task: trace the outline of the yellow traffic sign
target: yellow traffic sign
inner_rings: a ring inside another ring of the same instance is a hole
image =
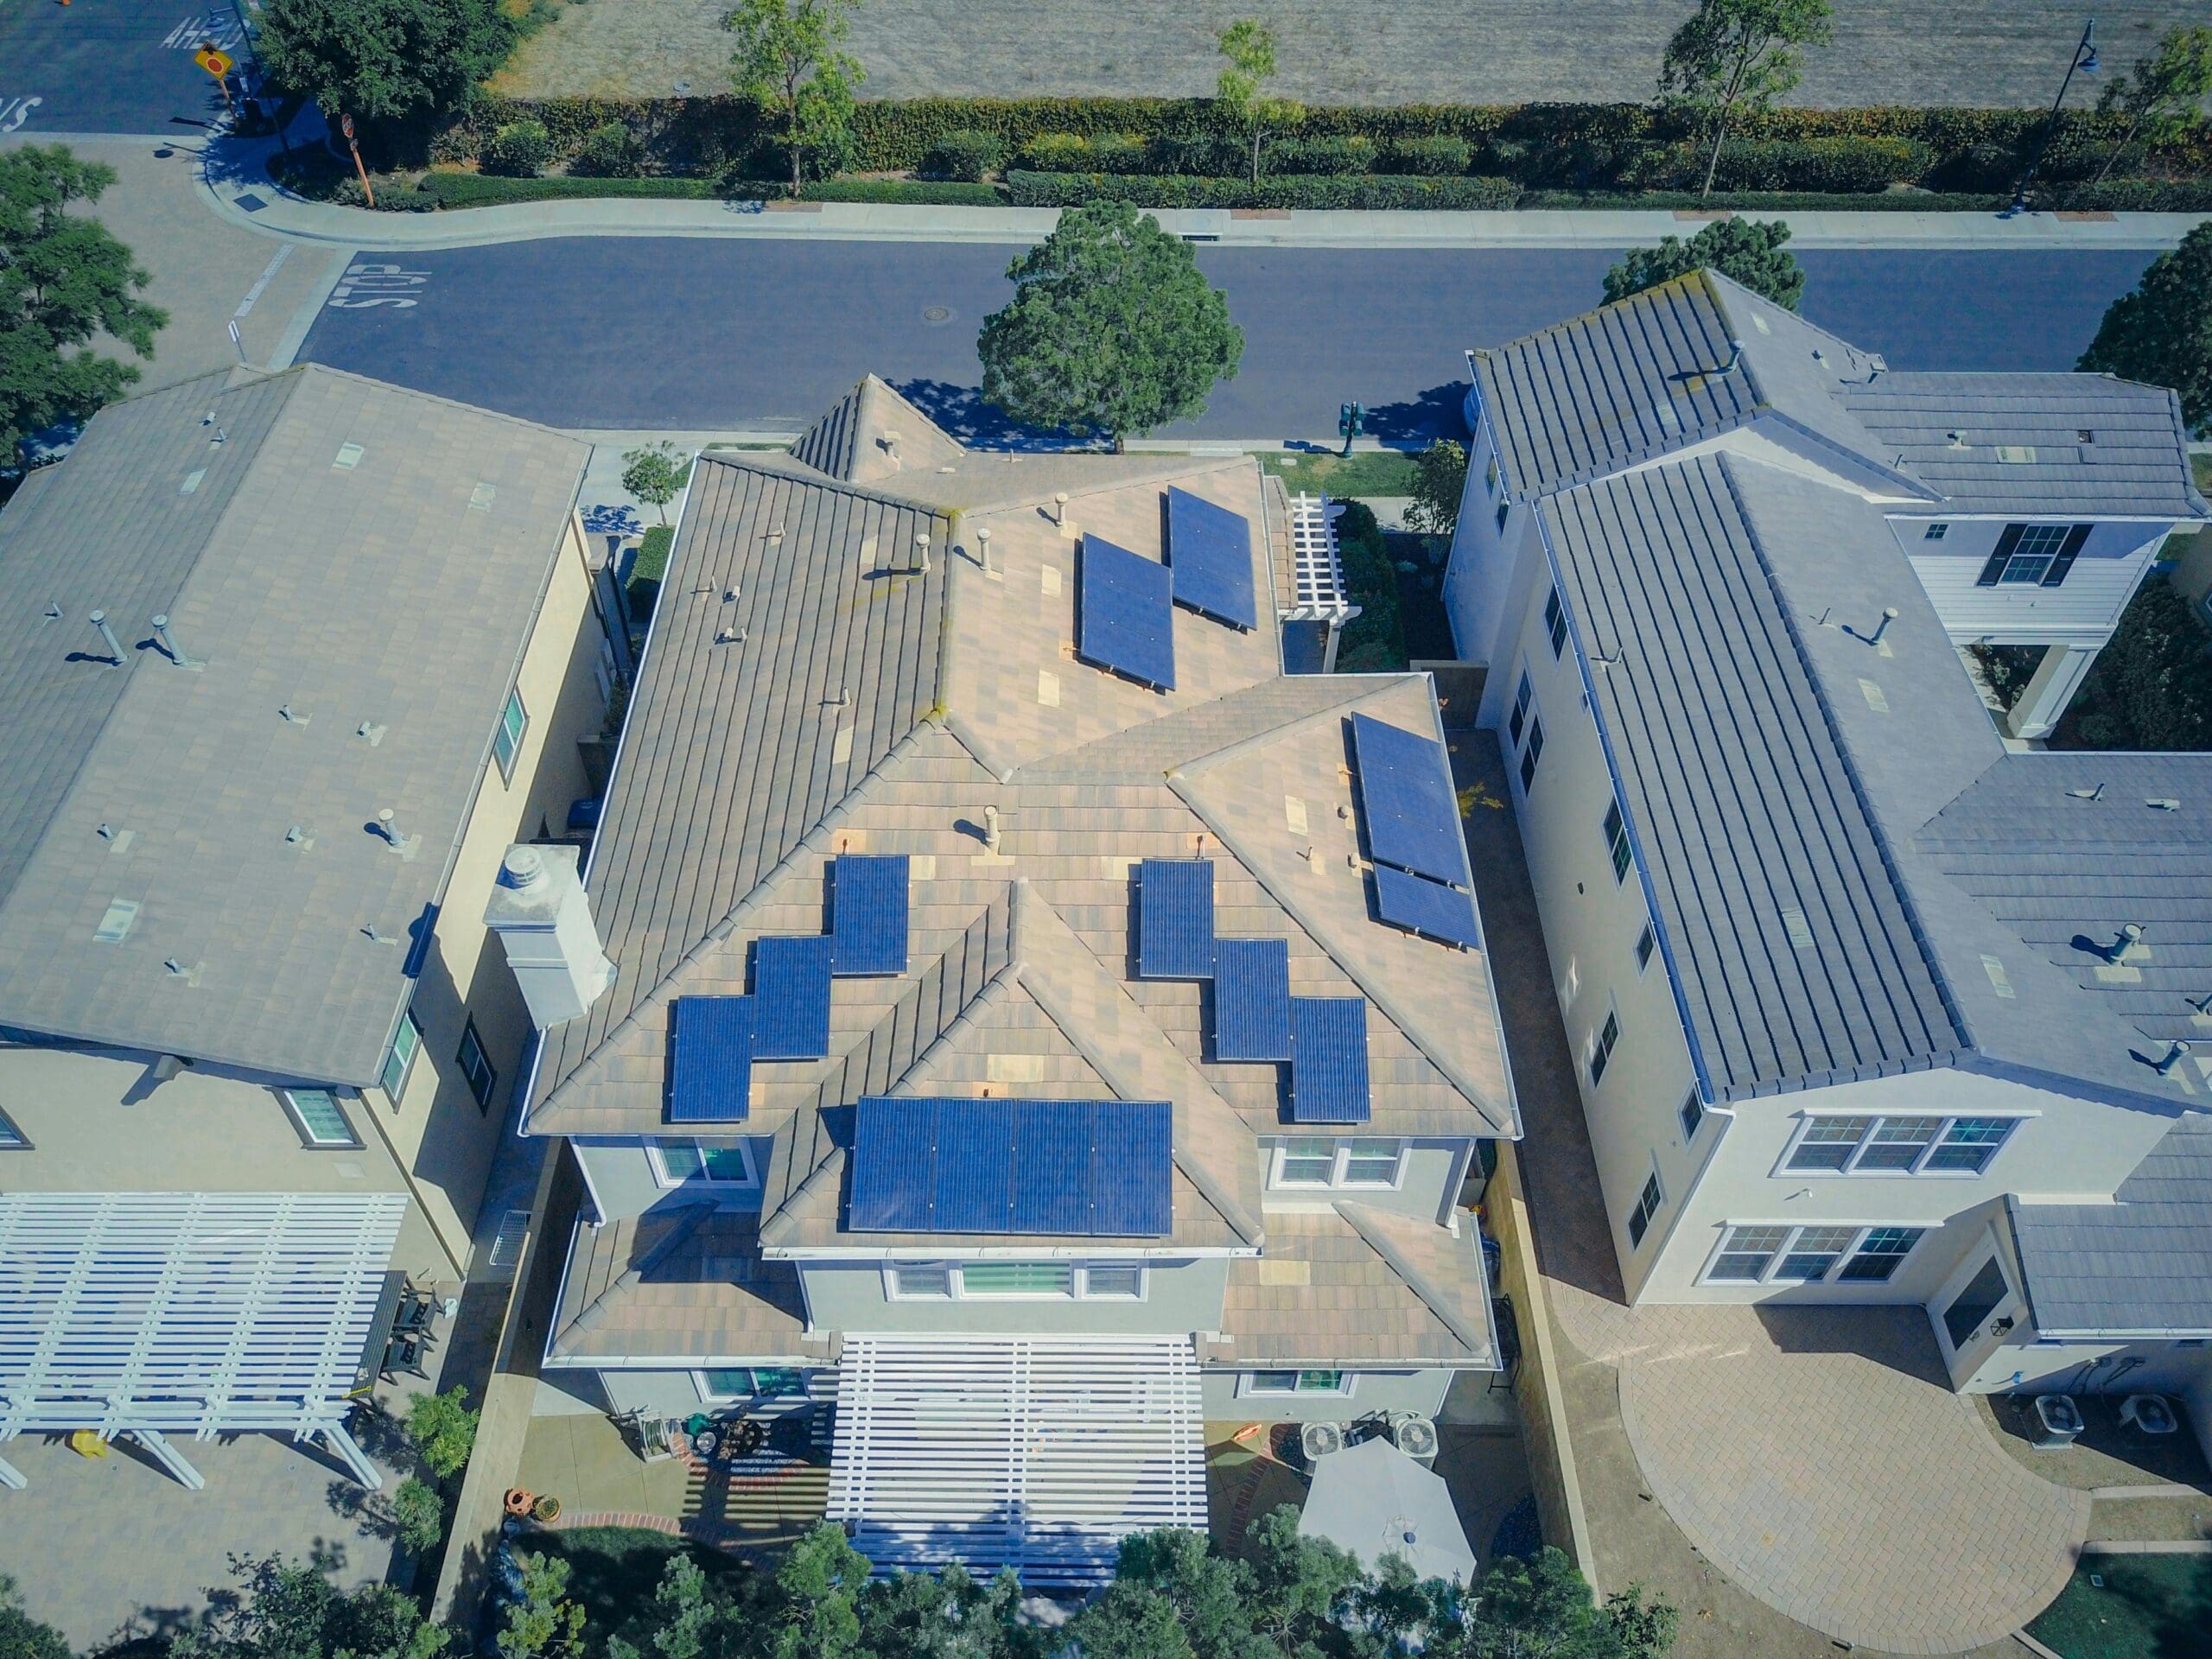
[[[210,46],[205,46],[194,54],[194,61],[212,76],[219,79],[227,76],[235,61],[227,54]]]

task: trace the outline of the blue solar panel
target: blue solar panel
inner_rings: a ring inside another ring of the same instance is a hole
[[[755,1011],[753,1058],[762,1060],[812,1059],[824,1058],[829,1051],[831,965],[834,939],[829,935],[762,937],[756,942],[753,970]]]
[[[830,874],[834,974],[843,976],[901,975],[908,964],[909,862],[906,855],[847,855],[831,860]]]
[[[1214,979],[1214,1058],[1217,1060],[1281,1062],[1291,1058],[1290,1001],[1287,943],[1280,939],[1217,939]]]
[[[1375,871],[1378,913],[1382,921],[1454,944],[1470,948],[1480,947],[1481,940],[1473,898],[1469,893],[1380,865]]]
[[[1249,631],[1257,626],[1250,526],[1246,518],[1179,488],[1167,490],[1168,547],[1174,601],[1214,619]]]
[[[1291,1002],[1293,1046],[1291,1066],[1292,1117],[1297,1122],[1356,1122],[1367,1121],[1370,1113],[1365,1001],[1360,998],[1292,998]]]
[[[1083,537],[1080,566],[1077,651],[1084,658],[1162,690],[1173,689],[1173,579],[1167,569],[1095,535]]]
[[[1351,716],[1361,798],[1370,850],[1375,860],[1451,883],[1465,884],[1467,880],[1465,843],[1446,754],[1441,745],[1362,714]]]
[[[857,1103],[847,1222],[851,1230],[1123,1236],[1163,1236],[1172,1231],[1172,1114],[1168,1103],[868,1096]]]
[[[1144,859],[1141,864],[1139,897],[1139,976],[1146,978],[1205,978],[1214,973],[1213,867],[1210,860]]]
[[[671,1122],[740,1122],[747,1117],[754,1031],[754,1003],[749,996],[680,997],[674,1001],[666,1116]]]

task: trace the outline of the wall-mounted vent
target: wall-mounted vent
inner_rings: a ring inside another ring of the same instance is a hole
[[[104,943],[120,943],[128,938],[142,907],[138,902],[118,898],[110,902],[93,935],[95,941]]]
[[[340,445],[332,464],[334,470],[350,471],[354,469],[365,454],[364,447],[355,442],[346,442]]]

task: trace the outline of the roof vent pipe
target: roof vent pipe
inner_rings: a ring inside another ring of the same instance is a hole
[[[2192,1046],[2188,1040],[2177,1039],[2172,1041],[2170,1050],[2164,1058],[2157,1064],[2155,1069],[2161,1077],[2171,1077],[2178,1066],[2182,1059],[2192,1052]]]
[[[2143,938],[2146,928],[2141,924],[2131,922],[2122,925],[2113,944],[2103,949],[2101,953],[2108,963],[2117,964],[2124,961],[2128,953]]]
[[[90,613],[89,620],[105,645],[107,655],[111,665],[121,666],[125,660],[122,648],[106,621],[105,611],[97,609]]]
[[[990,563],[990,543],[991,531],[987,527],[979,527],[976,532],[979,561],[983,573],[987,575],[995,574]]]
[[[156,637],[164,652],[177,666],[183,667],[196,667],[200,665],[188,658],[176,644],[169,630],[169,618],[165,613],[151,617],[151,626]]]
[[[1066,491],[1055,493],[1053,521],[1057,526],[1065,526],[1066,510],[1070,497]]]
[[[914,540],[918,560],[918,573],[925,575],[931,572],[931,537],[926,531],[916,533]]]
[[[397,823],[394,810],[387,808],[378,811],[377,819],[378,832],[396,851],[404,847],[404,837]]]
[[[1897,607],[1885,607],[1876,628],[1869,639],[1870,644],[1878,645],[1881,643],[1887,626],[1899,616],[1900,613]]]
[[[999,810],[995,805],[986,805],[983,810],[985,821],[984,841],[987,850],[994,854],[999,853],[1001,845],[1001,833],[999,821]]]
[[[1731,339],[1731,356],[1719,373],[1725,374],[1733,372],[1739,365],[1744,350],[1743,342],[1738,339]]]

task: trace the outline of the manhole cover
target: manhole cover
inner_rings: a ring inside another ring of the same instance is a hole
[[[933,306],[925,308],[922,315],[925,321],[932,324],[941,324],[948,321],[951,315],[950,308],[941,306]]]

